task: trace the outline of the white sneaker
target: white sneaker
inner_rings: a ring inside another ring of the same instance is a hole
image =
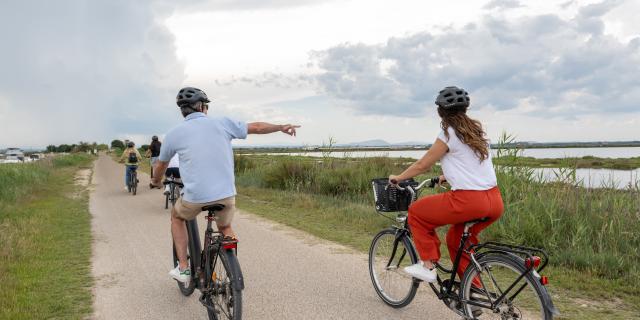
[[[180,271],[179,266],[176,266],[174,269],[170,270],[169,274],[172,278],[185,284],[185,286],[188,286],[191,279],[190,270],[188,267],[186,270]]]
[[[437,278],[437,274],[436,269],[429,269],[424,266],[422,261],[415,264],[404,268],[405,272],[415,278],[431,283],[436,282]]]
[[[125,191],[129,191],[127,184],[126,186],[125,184],[124,189]]]

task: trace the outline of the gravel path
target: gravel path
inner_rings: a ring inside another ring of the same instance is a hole
[[[239,257],[246,284],[243,299],[243,319],[457,319],[452,312],[445,308],[434,296],[422,286],[413,302],[406,308],[398,310],[386,306],[377,296],[370,282],[366,256],[339,245],[318,239],[302,232],[242,212],[234,218],[234,226],[240,238]],[[169,211],[164,209],[164,201],[161,190],[148,190],[148,175],[140,174],[140,187],[135,197],[124,191],[124,168],[103,154],[95,163],[90,208],[93,218],[94,243],[92,272],[96,280],[94,310],[94,319],[206,319],[206,311],[198,301],[198,290],[190,297],[181,296],[175,283],[167,274],[171,266],[171,244]],[[201,214],[199,225],[205,225]]]

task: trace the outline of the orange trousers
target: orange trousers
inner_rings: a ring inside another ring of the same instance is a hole
[[[441,258],[440,249],[440,241],[435,230],[438,227],[445,225],[452,224],[446,236],[446,240],[451,260],[453,261],[457,253],[464,228],[464,222],[486,217],[490,219],[485,222],[475,224],[470,230],[471,235],[468,240],[466,245],[478,243],[477,235],[502,215],[504,208],[501,194],[497,186],[488,190],[479,191],[473,190],[456,190],[431,196],[424,197],[415,202],[409,209],[408,221],[419,256],[424,261],[437,261]],[[470,256],[463,252],[458,270],[460,279],[470,262]]]

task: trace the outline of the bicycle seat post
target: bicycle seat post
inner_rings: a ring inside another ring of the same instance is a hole
[[[211,204],[213,205],[209,205],[202,207],[202,211],[207,211],[208,213],[206,217],[208,223],[207,226],[207,231],[208,231],[212,230],[211,225],[211,224],[216,218],[215,213],[219,211],[222,211],[225,207],[224,205],[220,204]]]

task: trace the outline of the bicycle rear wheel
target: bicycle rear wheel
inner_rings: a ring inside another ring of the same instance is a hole
[[[372,282],[375,289],[380,298],[387,304],[395,308],[400,308],[409,304],[415,296],[419,283],[403,271],[404,267],[409,266],[417,262],[417,255],[413,246],[408,236],[404,234],[397,236],[397,229],[390,228],[382,231],[375,236],[372,242],[369,253],[369,270]]]
[[[195,272],[191,259],[191,255],[192,257],[190,246],[187,246],[187,257],[188,263],[191,269],[191,280],[187,286],[182,282],[176,280],[178,286],[181,292],[185,296],[190,296],[194,292],[196,283]],[[173,264],[174,268],[178,266],[179,262],[174,243],[173,248]]]
[[[220,249],[217,253],[218,259],[213,259],[213,255],[216,254],[216,248],[210,248],[210,258],[206,265],[207,289],[209,293],[205,299],[206,303],[212,308],[207,308],[209,320],[230,319],[238,320],[242,318],[242,291],[243,287],[241,270],[236,256],[233,250],[229,249]]]
[[[477,259],[482,271],[478,271],[471,263],[464,274],[461,286],[461,299],[466,300],[472,300],[489,305],[504,293],[526,270],[523,259],[517,256],[504,253],[489,253]],[[549,320],[554,318],[551,310],[555,310],[552,304],[546,289],[541,283],[538,274],[531,271],[523,278],[519,280],[517,285],[509,291],[504,300],[494,310],[482,309],[482,314],[478,315],[478,307],[473,307],[468,304],[463,308],[467,316],[474,317],[473,310],[477,311],[474,319],[484,320],[489,319],[540,319]],[[482,285],[482,289],[477,287],[472,283],[476,277]]]
[[[131,184],[132,186],[131,191],[133,195],[136,195],[137,191],[137,175],[136,171],[133,171],[131,174]]]

